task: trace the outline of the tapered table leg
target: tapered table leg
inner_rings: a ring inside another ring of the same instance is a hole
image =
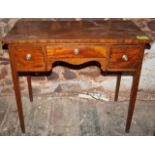
[[[29,97],[31,102],[33,101],[33,96],[32,87],[31,80],[31,76],[27,76],[28,89],[29,93]]]
[[[126,125],[126,132],[128,133],[130,129],[132,119],[135,106],[136,99],[137,95],[138,88],[140,76],[140,69],[136,71],[133,77],[132,87],[130,96],[130,100],[128,109],[128,113]]]
[[[23,110],[21,98],[20,88],[19,83],[19,78],[17,74],[13,68],[12,70],[12,74],[14,86],[15,96],[16,96],[16,100],[18,111],[19,119],[22,132],[24,133],[25,131],[24,119]]]
[[[114,101],[117,101],[118,99],[119,90],[120,86],[121,78],[121,73],[117,75],[117,79],[115,91],[115,96]]]
[[[16,67],[14,59],[13,49],[10,45],[9,48],[9,52],[11,64],[12,74],[14,88],[16,100],[17,107],[19,119],[22,132],[25,133],[25,127],[24,120],[23,109],[22,105],[21,96],[20,89],[19,78],[18,74],[16,70]]]

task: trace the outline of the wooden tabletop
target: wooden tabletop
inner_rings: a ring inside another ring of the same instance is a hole
[[[134,44],[145,43],[143,44],[149,43],[149,39],[133,22],[129,21],[124,21],[110,20],[106,21],[100,20],[94,20],[72,21],[59,21],[39,20],[19,20],[12,29],[3,40],[4,43],[37,43],[35,42],[44,43],[88,43],[130,43],[136,43]]]

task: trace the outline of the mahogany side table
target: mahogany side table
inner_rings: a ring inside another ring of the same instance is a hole
[[[99,20],[95,21],[88,20],[82,21],[58,21],[36,20],[19,20],[12,29],[3,40],[3,43],[8,45],[12,71],[12,75],[14,86],[15,93],[18,112],[22,132],[25,132],[24,117],[23,113],[20,89],[19,84],[19,78],[18,73],[21,72],[25,73],[38,72],[47,72],[51,70],[53,65],[56,61],[60,61],[75,65],[78,65],[93,61],[98,62],[102,71],[110,73],[114,72],[117,73],[117,80],[115,92],[115,101],[117,101],[122,73],[132,73],[133,79],[130,100],[128,110],[126,125],[126,132],[129,132],[130,128],[135,105],[139,82],[145,46],[150,42],[148,37],[131,21],[116,21],[112,20],[106,21]],[[33,101],[32,89],[31,82],[31,76],[28,74],[27,78],[30,100]]]

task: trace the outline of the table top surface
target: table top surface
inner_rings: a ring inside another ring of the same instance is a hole
[[[142,43],[149,43],[149,39],[133,22],[129,21],[109,20],[105,21],[101,20],[89,20],[75,21],[71,20],[61,21],[39,20],[40,19],[36,20],[19,20],[3,40],[4,43],[39,43],[83,43],[87,42],[92,43],[130,43],[128,44],[133,43],[137,44]]]

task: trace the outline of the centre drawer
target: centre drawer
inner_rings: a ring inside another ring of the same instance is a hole
[[[98,58],[106,58],[108,54],[108,47],[104,46],[61,46],[57,47],[51,46],[47,46],[47,56],[51,58],[95,58],[93,57]]]

